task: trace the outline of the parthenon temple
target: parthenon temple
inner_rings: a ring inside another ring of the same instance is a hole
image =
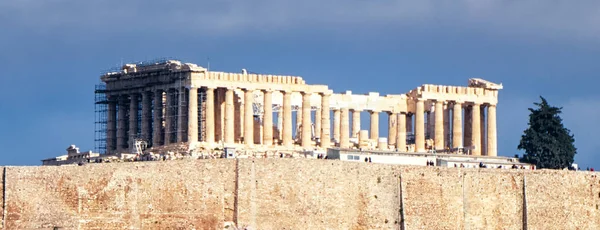
[[[301,77],[250,73],[243,69],[238,73],[231,73],[212,71],[194,64],[170,60],[149,63],[127,64],[119,69],[100,76],[106,87],[99,90],[105,98],[105,153],[112,154],[131,152],[136,140],[145,140],[150,148],[172,145],[184,145],[192,149],[210,149],[224,146],[252,149],[285,149],[306,150],[332,147],[347,148],[371,148],[390,151],[409,152],[439,152],[493,156],[497,156],[496,115],[497,96],[502,85],[475,78],[468,79],[468,86],[422,85],[404,94],[382,95],[375,93],[360,95],[349,92],[335,93],[325,85],[309,85]],[[388,131],[387,136],[379,130],[380,114],[387,114]],[[370,130],[361,130],[361,115],[367,115],[370,119]]]

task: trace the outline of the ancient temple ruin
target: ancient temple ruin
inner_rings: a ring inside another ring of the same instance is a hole
[[[303,150],[336,146],[342,148],[375,148],[403,152],[425,152],[430,151],[493,156],[497,156],[496,119],[496,108],[498,92],[503,86],[480,79],[469,79],[468,86],[422,85],[404,94],[384,95],[377,93],[359,95],[349,92],[335,93],[325,85],[308,85],[301,77],[250,73],[245,70],[235,73],[212,71],[194,64],[171,60],[124,65],[121,69],[101,75],[101,79],[105,86],[96,89],[97,103],[104,106],[97,118],[100,151],[108,154],[131,153],[137,140],[145,140],[152,149],[172,145],[183,145],[192,150],[210,149],[228,146],[247,149],[274,149]],[[388,115],[388,133],[383,138],[379,132],[380,112]],[[360,131],[360,117],[364,113],[370,117],[370,129]]]

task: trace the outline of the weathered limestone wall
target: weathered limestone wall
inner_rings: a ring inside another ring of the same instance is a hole
[[[222,228],[224,221],[233,221],[234,195],[235,190],[234,175],[234,161],[198,161],[159,163],[99,164],[82,167],[74,166],[52,167],[6,167],[6,200],[5,229],[31,229],[61,227],[67,229],[165,229],[169,227],[190,229],[191,228]]]
[[[357,163],[327,160],[280,159],[207,160],[124,163],[53,167],[5,167],[5,192],[3,198],[5,205],[3,229],[33,229],[57,227],[87,229],[159,229],[172,228],[221,229],[225,221],[257,229],[410,229],[523,229],[525,225],[529,229],[600,229],[600,177],[591,172],[541,171],[423,167]]]
[[[239,213],[238,226],[251,226],[256,229],[324,229],[329,228],[344,229],[392,229],[397,226],[399,207],[399,179],[397,170],[388,165],[373,165],[351,164],[338,161],[312,161],[272,159],[270,160],[250,160],[240,164],[238,209]]]

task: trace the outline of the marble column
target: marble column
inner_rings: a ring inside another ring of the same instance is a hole
[[[487,128],[487,152],[488,156],[497,156],[497,141],[496,110],[496,105],[492,104],[491,103],[488,107]]]
[[[322,126],[321,122],[322,118],[322,111],[320,107],[320,105],[315,111],[314,128],[315,126],[314,130],[315,134],[314,133],[315,138],[320,138],[321,134],[321,130]]]
[[[295,126],[296,131],[294,132],[293,133],[293,137],[295,140],[299,140],[301,139],[301,130],[300,126],[302,125],[303,114],[302,113],[302,109],[301,104],[296,111],[296,122],[294,128]],[[300,136],[298,136],[299,134]]]
[[[117,151],[120,152],[124,151],[127,147],[127,131],[126,126],[128,121],[126,120],[126,116],[128,104],[127,97],[125,96],[121,96],[119,97],[118,106],[118,115],[117,113],[118,118],[117,123],[118,123],[117,130]]]
[[[340,110],[341,109],[337,108],[333,110],[334,121],[333,128],[333,138],[335,142],[339,143],[340,141],[340,133],[341,117]]]
[[[322,94],[321,97],[321,134],[320,143],[322,148],[325,148],[330,147],[330,124],[329,97],[331,97],[327,94]]]
[[[424,100],[422,99],[417,99],[416,103],[415,122],[415,151],[418,152],[425,152],[425,121]]]
[[[284,91],[283,94],[283,135],[282,133],[283,139],[283,145],[289,148],[293,146],[292,139],[292,117],[291,96],[292,92],[286,91]]]
[[[173,126],[174,116],[173,106],[174,104],[173,97],[174,93],[173,89],[170,89],[166,91],[166,97],[165,104],[166,108],[163,110],[165,110],[165,114],[164,118],[165,122],[164,133],[164,145],[167,145],[172,143]]]
[[[357,110],[355,109],[351,111],[352,113],[352,133],[351,137],[354,138],[358,138],[358,134],[361,128],[360,116],[361,110]]]
[[[130,150],[134,150],[135,138],[137,138],[138,122],[139,97],[138,94],[132,93],[134,94],[130,94],[129,122],[128,145]]]
[[[481,116],[480,109],[480,105],[476,104],[475,103],[472,107],[472,112],[471,116],[472,120],[471,128],[471,138],[472,146],[474,147],[471,152],[472,154],[477,156],[481,155],[482,151],[481,150],[482,146],[481,145],[481,126],[480,121],[481,123],[480,114]]]
[[[396,146],[397,128],[397,121],[398,115],[394,113],[390,112],[388,112],[388,145]]]
[[[245,115],[244,122],[244,141],[247,147],[248,146],[252,146],[254,143],[254,118],[253,103],[254,99],[253,90],[249,89],[245,89],[244,92],[244,117]]]
[[[235,130],[234,123],[235,117],[234,110],[235,112],[234,103],[234,89],[232,88],[228,88],[226,89],[225,98],[225,114],[224,118],[225,126],[225,136],[224,140],[225,144],[229,144],[230,145],[235,143]]]
[[[179,87],[177,93],[178,97],[177,108],[177,142],[180,143],[185,142],[187,138],[187,120],[188,122],[187,116],[188,112],[186,98],[186,88]]]
[[[481,105],[480,108],[480,135],[481,155],[487,155],[487,146],[486,129],[485,131],[486,124],[485,119],[486,121],[486,116],[485,112],[486,108],[486,105]]]
[[[452,117],[453,119],[452,126],[452,134],[453,138],[452,140],[453,148],[459,148],[463,147],[462,138],[463,138],[462,129],[462,102],[459,101],[455,101],[452,109],[453,113]]]
[[[434,136],[434,142],[435,150],[443,150],[445,145],[444,144],[444,124],[443,117],[444,113],[443,106],[443,101],[439,100],[435,102],[435,116],[434,121],[435,119]]]
[[[153,136],[153,147],[157,147],[162,145],[164,139],[163,134],[163,90],[158,89],[154,93],[154,102],[153,100],[154,105],[153,110],[154,110],[153,115],[153,128],[154,128],[152,136]]]
[[[151,144],[152,128],[152,110],[151,112],[152,104],[152,96],[150,92],[144,92],[140,95],[142,95],[142,111],[141,132],[141,138],[147,142],[149,144]]]
[[[206,110],[205,117],[206,115],[205,121],[206,125],[204,125],[206,133],[206,143],[210,145],[214,144],[215,140],[215,115],[216,111],[215,110],[215,88],[210,88],[210,87],[206,89]]]
[[[311,136],[311,130],[312,126],[311,117],[311,103],[310,101],[311,93],[303,92],[302,95],[302,115],[303,115],[302,119],[303,123],[302,122],[301,139],[301,145],[303,148],[307,148],[311,147],[311,141],[312,143]]]
[[[396,147],[397,151],[401,152],[405,152],[407,151],[406,144],[406,121],[407,121],[406,117],[406,113],[402,112],[397,114],[397,130],[396,128],[397,133],[396,138],[397,138],[396,143]]]
[[[264,91],[263,100],[263,109],[264,113],[263,118],[263,145],[269,146],[273,145],[273,120],[272,99],[272,92],[270,91]]]
[[[278,135],[278,139],[280,142],[280,144],[282,144],[283,136],[283,105],[280,105],[279,109],[277,113],[277,125]]]
[[[187,130],[187,140],[189,144],[194,144],[199,141],[198,140],[198,88],[193,87],[189,87],[189,101],[187,115],[188,119]]]
[[[106,153],[113,153],[116,148],[116,143],[117,121],[117,103],[115,97],[111,96],[109,98],[108,96],[107,120],[106,149]]]
[[[226,89],[224,88],[216,88],[215,91],[215,98],[216,96],[215,107],[216,111],[215,114],[215,135],[216,141],[224,141],[225,137],[225,120],[224,120],[226,112],[225,95]]]
[[[350,147],[349,136],[349,131],[350,133],[349,126],[350,126],[349,121],[349,109],[347,108],[342,108],[340,111],[340,148],[348,148]]]
[[[451,141],[452,141],[450,137],[451,128],[450,125],[450,110],[451,112],[450,105],[449,106],[448,102],[444,102],[443,108],[444,114],[443,113],[444,129],[444,148],[450,147],[451,145]]]
[[[378,144],[379,132],[379,112],[377,111],[369,111],[370,115],[370,139],[376,141]]]

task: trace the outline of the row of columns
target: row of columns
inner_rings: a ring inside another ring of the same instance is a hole
[[[292,123],[292,114],[291,91],[282,91],[283,95],[283,101],[281,117],[277,120],[281,122],[282,130],[281,129],[282,136],[281,140],[282,145],[290,147],[293,145],[292,132],[293,128]],[[253,100],[254,90],[250,89],[243,89],[245,102],[243,111],[239,112],[244,114],[243,129],[244,144],[248,146],[254,145],[254,121]],[[273,145],[273,128],[272,91],[268,90],[263,90],[263,102],[262,143],[265,145]],[[233,96],[234,92],[234,88],[226,88],[225,105],[226,105],[224,117],[225,125],[224,131],[225,135],[224,144],[234,144],[234,100]],[[312,140],[311,127],[311,118],[310,93],[302,93],[303,103],[302,110],[298,118],[305,122],[301,129],[301,146],[309,148]],[[209,145],[215,143],[215,132],[214,127],[209,124],[215,124],[215,109],[212,102],[215,102],[215,89],[210,88],[206,90],[207,105],[206,108],[206,121],[207,125],[206,134],[206,141]],[[321,146],[328,146],[329,142],[329,114],[328,101],[329,95],[322,94],[322,109],[316,114],[317,119],[322,119],[318,122],[319,133],[321,137]],[[190,118],[192,118],[192,111],[190,111]]]
[[[141,95],[141,138],[152,141],[153,146],[178,142],[199,142],[198,127],[198,88],[186,88],[164,90],[160,89],[153,92],[136,93],[119,97],[108,105],[107,150],[122,150],[132,146],[132,142],[137,132],[139,101]],[[400,152],[407,149],[407,132],[415,132],[415,152],[426,152],[425,143],[426,123],[433,129],[434,149],[444,149],[451,140],[453,148],[461,148],[463,144],[476,147],[470,151],[474,155],[485,155],[495,156],[497,151],[496,134],[496,105],[487,105],[487,129],[481,127],[486,120],[479,104],[463,104],[459,102],[452,102],[452,115],[447,113],[450,109],[450,104],[444,105],[444,101],[435,101],[434,106],[434,117],[428,116],[429,122],[425,118],[425,100],[417,98],[414,125],[411,113],[388,113],[388,144],[395,146]],[[217,112],[218,100],[214,86],[203,89],[206,95],[205,115],[205,141],[210,144],[216,141],[215,114],[219,114],[224,124],[222,139],[227,144],[233,144],[235,139],[235,117],[234,88],[224,88],[224,108]],[[349,137],[356,138],[360,129],[360,110],[351,110],[347,108],[333,109],[333,138],[343,148],[350,147]],[[320,147],[330,147],[330,119],[329,94],[321,94],[321,109],[315,113],[315,132],[320,138]],[[243,89],[245,102],[240,112],[243,118],[243,139],[245,144],[251,147],[254,143],[254,132],[253,89]],[[293,146],[292,131],[292,116],[291,91],[282,91],[283,95],[282,111],[277,119],[281,124],[281,144],[289,147]],[[302,108],[297,119],[304,121],[301,131],[301,146],[306,148],[311,147],[311,106],[310,101],[311,93],[302,93]],[[273,145],[273,124],[272,91],[264,90],[264,108],[262,140],[263,145]],[[375,140],[379,139],[379,111],[370,111],[370,139]],[[177,130],[173,130],[173,124],[177,124]],[[465,110],[465,118],[463,118],[463,105]],[[350,127],[350,115],[353,121]],[[452,128],[449,120],[452,116]],[[175,131],[176,137],[170,136]],[[448,139],[450,132],[453,139]],[[180,105],[174,104],[176,99]],[[163,108],[163,102],[168,108]]]
[[[471,103],[452,102],[447,104],[443,101],[434,101],[432,111],[425,112],[425,100],[420,99],[416,101],[415,114],[405,112],[395,113],[388,112],[388,145],[393,146],[400,151],[407,151],[407,133],[414,133],[415,140],[413,152],[426,152],[426,133],[429,133],[433,143],[432,149],[441,150],[448,148],[458,149],[466,146],[472,155],[482,155],[497,156],[496,131],[496,106],[489,104],[483,105]],[[340,147],[344,148],[349,146],[349,137],[345,134],[350,133],[352,138],[357,138],[360,130],[360,116],[361,110],[350,110],[352,119],[351,130],[349,130],[348,108],[334,109],[333,139],[338,142]],[[369,111],[370,117],[370,139],[376,141],[379,137],[379,111]],[[484,111],[481,107],[488,108],[486,121]],[[463,106],[465,106],[465,118],[463,121]],[[413,116],[415,117],[413,125]],[[452,116],[452,122],[449,121]]]

